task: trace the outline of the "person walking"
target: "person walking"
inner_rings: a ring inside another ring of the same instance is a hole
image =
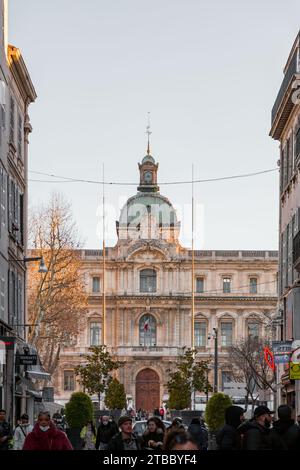
[[[132,418],[128,416],[121,416],[118,421],[118,425],[120,432],[113,437],[109,443],[107,450],[113,452],[121,451],[126,450],[141,450],[141,444],[139,439],[134,435],[132,427]]]
[[[96,443],[96,450],[106,450],[111,439],[117,434],[118,430],[116,423],[114,421],[110,421],[109,416],[105,415],[100,418],[100,424],[97,430]]]
[[[147,422],[147,427],[142,437],[142,446],[144,449],[157,450],[161,450],[163,445],[165,431],[165,427],[162,421],[157,417],[151,417]]]
[[[300,450],[300,427],[296,424],[292,418],[292,409],[287,405],[282,405],[278,407],[278,420],[273,423],[273,428],[271,429],[270,434],[272,445],[272,450]]]
[[[193,418],[188,428],[188,431],[193,438],[197,444],[199,449],[203,450],[207,450],[208,444],[208,433],[206,429],[201,423],[200,419],[198,418]]]
[[[165,411],[163,407],[162,406],[159,410],[159,414],[162,421],[164,418]]]
[[[12,431],[10,425],[6,420],[6,412],[3,408],[0,411],[0,450],[9,450],[9,445],[10,441],[12,438]]]
[[[88,423],[81,429],[80,436],[83,442],[83,447],[82,445],[83,450],[95,450],[96,438],[96,430],[93,421],[88,421]]]
[[[33,431],[33,427],[34,426],[29,423],[29,416],[26,414],[24,414],[20,417],[19,424],[16,426],[13,439],[13,450],[22,450],[25,440],[28,434]]]
[[[23,450],[36,450],[40,451],[49,450],[53,451],[68,450],[74,450],[66,435],[63,431],[59,430],[51,420],[49,412],[40,412],[38,416],[38,420],[34,427],[33,431],[26,436],[25,441],[23,446]]]
[[[238,431],[239,426],[241,425],[244,420],[244,414],[245,410],[238,406],[232,405],[225,409],[225,425],[221,428],[217,434],[216,439],[218,447],[218,450],[228,450],[233,451],[241,449],[241,435]]]
[[[259,405],[255,410],[253,419],[243,422],[238,428],[239,433],[241,434],[242,450],[271,450],[272,446],[270,436],[270,428],[272,420],[272,416],[271,415],[275,412],[270,411],[268,407],[263,405]]]

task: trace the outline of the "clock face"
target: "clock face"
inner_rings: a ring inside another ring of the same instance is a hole
[[[151,171],[146,171],[144,174],[144,181],[147,183],[152,183],[153,176]]]

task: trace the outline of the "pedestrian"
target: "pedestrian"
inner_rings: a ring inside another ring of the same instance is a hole
[[[134,435],[132,427],[132,418],[128,416],[121,416],[118,421],[118,425],[120,432],[113,437],[109,443],[107,450],[113,452],[127,450],[141,450],[141,444],[139,439]]]
[[[116,423],[112,420],[110,420],[109,416],[105,415],[100,418],[100,424],[97,431],[96,442],[96,449],[99,450],[106,450],[110,441],[114,435],[118,432],[118,429]]]
[[[254,417],[250,420],[246,421],[239,426],[238,430],[241,435],[242,450],[271,450],[272,446],[270,436],[270,428],[272,420],[272,416],[271,415],[275,412],[270,411],[268,407],[263,405],[259,405],[254,412]]]
[[[165,427],[162,421],[157,417],[153,417],[147,420],[147,427],[142,437],[142,447],[152,450],[161,450],[163,445],[164,438],[165,432]]]
[[[164,451],[183,450],[190,450],[195,451],[200,450],[196,442],[193,437],[188,434],[185,430],[181,429],[177,429],[170,432],[166,434],[164,443],[163,448]]]
[[[238,431],[239,426],[241,425],[244,420],[244,414],[245,410],[238,406],[232,405],[227,407],[225,411],[225,425],[221,428],[217,434],[216,439],[218,447],[218,450],[229,450],[233,451],[241,449],[241,435]]]
[[[162,406],[159,410],[159,414],[161,419],[162,419],[163,421],[164,417],[165,412],[163,407]]]
[[[167,431],[169,432],[176,431],[180,429],[185,430],[182,420],[183,419],[179,417],[175,417],[177,418],[174,418],[171,424],[168,428]]]
[[[38,420],[34,427],[33,431],[27,435],[23,446],[23,450],[36,450],[40,451],[49,450],[53,451],[68,450],[74,450],[66,435],[63,431],[59,430],[51,420],[49,412],[40,412],[38,416]]]
[[[300,450],[300,429],[298,425],[294,421],[292,418],[292,409],[287,405],[282,405],[278,407],[278,420],[274,422],[273,427],[270,432],[272,447],[273,450]]]
[[[33,430],[33,426],[29,422],[29,417],[27,414],[23,414],[20,418],[19,420],[19,424],[16,426],[14,434],[13,443],[13,449],[16,450],[22,450],[25,440],[26,436]]]
[[[297,423],[299,427],[300,425],[300,415],[298,415],[297,418]]]
[[[197,443],[199,449],[203,450],[207,450],[208,444],[208,433],[206,429],[201,423],[200,419],[198,418],[193,418],[188,428],[188,431],[193,438]]]
[[[93,421],[89,420],[87,423],[81,430],[80,434],[80,438],[81,438],[83,442],[82,446],[83,450],[95,450],[96,438],[96,430]]]
[[[10,425],[6,420],[6,412],[3,408],[0,411],[0,450],[9,450],[9,445],[12,438],[12,433]]]

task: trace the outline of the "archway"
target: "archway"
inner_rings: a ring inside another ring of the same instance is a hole
[[[153,410],[159,408],[160,404],[160,388],[159,377],[157,373],[152,369],[146,368],[139,372],[136,378],[136,409],[142,409],[148,412],[153,412]]]

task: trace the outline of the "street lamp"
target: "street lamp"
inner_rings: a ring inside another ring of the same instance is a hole
[[[8,260],[11,261],[23,262],[24,264],[28,262],[39,261],[40,261],[38,272],[41,273],[47,273],[48,271],[48,269],[45,263],[43,256],[39,256],[41,257],[25,257],[22,259],[15,259],[13,258]]]
[[[212,334],[208,336],[208,339],[214,338],[214,393],[217,393],[218,391],[218,330],[217,328],[213,328],[213,332]]]

